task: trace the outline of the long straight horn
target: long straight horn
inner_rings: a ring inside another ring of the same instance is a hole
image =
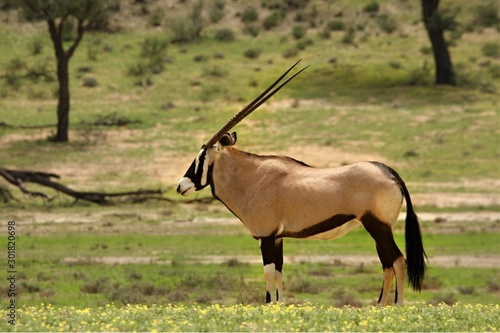
[[[252,112],[265,102],[289,82],[308,67],[310,66],[305,67],[283,82],[279,86],[272,90],[287,75],[301,60],[299,60],[284,73],[278,79],[256,98],[239,112],[234,116],[214,135],[204,146],[208,148],[212,147],[216,143],[232,128],[241,121]]]

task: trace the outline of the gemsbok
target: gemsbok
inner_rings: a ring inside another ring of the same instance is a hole
[[[395,170],[379,162],[362,162],[335,168],[316,168],[289,157],[279,156],[262,156],[242,151],[233,147],[236,142],[236,133],[227,133],[235,126],[307,67],[299,71],[283,82],[288,73],[296,66],[298,61],[260,95],[238,113],[202,146],[188,170],[178,183],[177,193],[186,196],[209,185],[213,196],[224,204],[248,229],[253,237],[259,241],[263,261],[266,284],[266,303],[270,303],[274,284],[276,289],[276,301],[283,302],[283,237],[326,240],[340,238],[361,224],[375,241],[376,249],[383,268],[383,283],[378,305],[386,305],[394,278],[396,279],[395,304],[402,305],[406,274],[414,290],[420,291],[426,270],[425,256],[419,223],[405,183]],[[398,218],[404,198],[406,205],[405,238],[407,260],[394,241],[392,229]]]

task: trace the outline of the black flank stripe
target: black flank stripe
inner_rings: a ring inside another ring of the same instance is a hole
[[[305,238],[310,237],[317,234],[323,233],[341,226],[346,223],[356,218],[356,216],[354,215],[339,214],[331,217],[317,224],[297,232],[285,232],[276,236],[281,238],[285,237],[296,238]]]

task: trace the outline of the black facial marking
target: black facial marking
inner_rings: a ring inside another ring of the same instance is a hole
[[[364,227],[370,234],[376,243],[376,248],[381,262],[384,269],[393,267],[394,261],[402,255],[394,240],[391,228],[386,224],[378,219],[370,212],[366,212],[361,219],[362,223]]]
[[[331,217],[310,227],[304,229],[300,231],[294,232],[284,232],[277,237],[305,238],[331,230],[341,226],[346,223],[354,219],[357,216],[353,215],[339,214]]]
[[[206,161],[206,150],[203,150],[198,159],[198,164],[195,158],[195,160],[194,160],[184,176],[185,177],[189,178],[195,185],[195,187],[197,191],[202,189],[207,186],[210,182],[208,178],[206,184],[201,184],[203,174],[204,164],[205,163],[209,161]],[[209,179],[211,174],[211,173],[209,171],[208,176]]]

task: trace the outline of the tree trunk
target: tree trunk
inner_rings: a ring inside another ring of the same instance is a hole
[[[59,142],[68,142],[69,119],[70,101],[69,86],[68,63],[69,59],[63,54],[57,57],[57,73],[59,84],[57,115],[58,120],[57,125],[57,131],[55,136],[54,141]]]
[[[439,13],[438,12],[439,0],[422,0],[423,20],[432,45],[434,56],[436,72],[436,84],[446,84],[455,85],[455,77],[450,55],[444,36],[444,29],[440,25]]]

